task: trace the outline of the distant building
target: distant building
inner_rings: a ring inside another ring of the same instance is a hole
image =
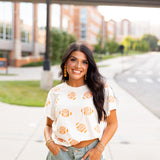
[[[126,36],[130,36],[134,38],[142,38],[140,37],[144,34],[152,34],[156,36],[156,37],[160,39],[160,33],[159,31],[160,25],[154,25],[149,23],[151,22],[147,21],[131,21],[127,19],[123,19],[119,22],[117,22],[111,19],[111,20],[104,22],[106,23],[105,28],[106,26],[105,32],[106,30],[105,36],[106,34],[106,39],[111,39],[115,38],[115,39],[118,43],[122,43],[121,42]]]
[[[122,19],[121,21],[117,23],[117,34],[116,38],[117,42],[121,43],[122,40],[127,36],[131,36],[131,32],[132,30],[131,25],[131,21],[130,21],[127,19]]]
[[[105,33],[104,30],[104,18],[98,11],[96,7],[88,6],[75,6],[74,13],[74,32],[79,42],[80,41],[89,44],[91,46],[92,46],[97,43],[97,36],[100,34],[102,37],[103,38]]]
[[[72,5],[61,5],[60,10],[61,8],[60,24],[60,29],[68,32],[69,33],[74,34],[74,8],[76,8]]]
[[[111,39],[116,38],[117,34],[116,31],[117,33],[117,22],[112,19],[104,23],[106,24],[105,27],[106,34],[104,35],[106,35],[106,39]]]
[[[144,34],[149,33],[151,33],[150,26],[150,25],[149,21],[134,21],[132,22],[131,23],[131,33],[132,37],[139,38]]]

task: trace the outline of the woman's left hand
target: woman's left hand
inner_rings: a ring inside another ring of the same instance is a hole
[[[90,150],[83,156],[84,157],[80,160],[85,160],[88,156],[89,158],[89,160],[100,160],[101,158],[102,153],[96,149],[94,148]]]

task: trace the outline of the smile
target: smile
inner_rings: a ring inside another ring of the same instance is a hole
[[[81,72],[82,71],[72,70],[74,73],[80,74]]]

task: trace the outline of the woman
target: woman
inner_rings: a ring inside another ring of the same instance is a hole
[[[108,85],[103,79],[98,70],[91,51],[85,44],[74,43],[69,46],[62,60],[61,69],[62,83],[55,87],[51,89],[48,95],[45,107],[46,119],[46,126],[44,130],[44,134],[47,146],[50,152],[48,153],[47,160],[102,160],[102,153],[105,147],[114,134],[117,128],[116,103],[112,90]],[[107,122],[107,125],[104,125],[104,122]]]

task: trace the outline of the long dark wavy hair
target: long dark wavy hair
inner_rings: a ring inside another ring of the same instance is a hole
[[[64,77],[64,66],[70,55],[73,51],[80,51],[84,53],[86,55],[88,62],[87,78],[85,81],[86,83],[93,95],[93,101],[97,111],[98,115],[98,121],[99,123],[102,119],[102,118],[106,117],[106,113],[103,107],[104,105],[104,81],[102,76],[99,72],[96,64],[94,60],[93,55],[90,49],[85,45],[81,43],[72,43],[68,48],[65,53],[62,60],[61,66],[61,70],[60,74],[62,77],[62,82],[64,82],[68,80],[69,78],[69,76],[67,72],[67,77]]]

